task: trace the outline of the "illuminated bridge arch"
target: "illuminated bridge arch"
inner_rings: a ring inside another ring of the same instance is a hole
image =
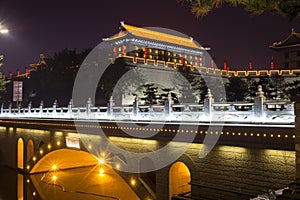
[[[32,168],[30,172],[30,179],[34,187],[34,190],[43,200],[45,196],[48,199],[54,199],[68,197],[68,195],[76,195],[76,193],[84,197],[84,195],[101,197],[107,199],[127,199],[138,200],[139,198],[135,191],[135,185],[138,183],[131,184],[131,182],[127,181],[116,171],[107,165],[100,162],[100,160],[88,152],[83,150],[66,148],[60,148],[52,151],[43,156]],[[74,180],[76,180],[76,184],[74,184]],[[131,181],[135,180],[137,179],[131,179]]]
[[[173,195],[178,196],[182,196],[191,194],[191,189],[192,175],[195,169],[195,165],[191,158],[184,154],[175,162],[170,166],[169,171],[169,199],[171,199]]]
[[[19,169],[23,169],[24,167],[24,140],[21,136],[19,139],[18,137],[17,144],[17,166]]]

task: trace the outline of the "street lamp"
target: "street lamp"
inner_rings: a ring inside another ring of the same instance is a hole
[[[3,29],[1,23],[0,26],[0,33],[2,34],[6,34],[10,31],[8,29],[4,28]]]

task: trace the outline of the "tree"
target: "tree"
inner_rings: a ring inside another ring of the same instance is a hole
[[[296,96],[299,96],[300,94],[300,80],[294,80],[293,82],[289,83],[287,83],[287,94],[289,98]]]
[[[207,15],[211,10],[219,7],[223,4],[228,4],[234,6],[243,6],[245,10],[246,10],[256,15],[261,14],[266,11],[269,11],[275,14],[280,14],[286,16],[290,18],[294,18],[299,17],[300,13],[300,0],[178,0],[176,1],[182,4],[186,2],[189,4],[192,13],[197,17],[201,17]]]
[[[143,100],[146,105],[150,105],[157,104],[157,100],[159,99],[159,95],[157,94],[158,92],[158,87],[155,87],[154,84],[146,84],[142,86],[144,87],[144,90],[143,91],[144,97],[141,98],[141,100]]]
[[[173,88],[162,88],[161,90],[165,93],[161,93],[159,96],[159,100],[160,104],[164,105],[164,104],[168,97],[169,93],[171,94],[172,99],[175,104],[179,103],[178,97],[176,93],[172,92],[175,89]]]
[[[230,101],[244,101],[248,94],[249,90],[248,91],[248,86],[247,82],[239,77],[231,77],[227,79],[229,80],[228,81],[225,86],[226,88],[226,92],[227,100]]]
[[[269,77],[269,76],[260,77],[258,81],[254,82],[253,83],[252,88],[257,91],[258,86],[261,85],[264,92],[267,100],[281,100],[288,99],[288,92],[286,88],[287,84],[285,81],[284,77],[280,76],[276,75],[278,76],[273,76]]]
[[[198,79],[195,78],[192,84],[192,85],[194,92],[195,96],[199,99],[199,103],[203,103],[207,93],[208,88],[206,84],[204,79],[201,77]]]
[[[80,66],[84,59],[91,49],[86,49],[81,52],[77,52],[75,49],[71,50],[65,49],[61,51],[56,53],[52,56],[48,56],[45,60],[46,60],[46,65],[40,66],[37,70],[32,72],[27,78],[21,78],[24,83],[24,100],[23,102],[25,105],[31,101],[37,106],[43,99],[45,106],[51,106],[56,98],[61,105],[67,105],[72,96],[72,90],[77,72]]]

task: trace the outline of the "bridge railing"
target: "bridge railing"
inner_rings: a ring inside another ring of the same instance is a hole
[[[171,95],[169,95],[164,105],[139,105],[139,98],[136,97],[133,105],[121,106],[115,106],[112,97],[106,106],[101,107],[93,106],[90,98],[89,98],[85,107],[74,107],[72,99],[67,107],[58,107],[56,102],[54,102],[53,106],[45,108],[42,101],[38,108],[33,108],[30,103],[27,108],[21,108],[21,106],[14,108],[10,105],[6,109],[2,104],[0,111],[0,118],[27,118],[72,119],[91,119],[104,120],[127,121],[135,120],[136,121],[174,121],[198,123],[202,122],[231,123],[269,123],[290,124],[294,124],[294,108],[292,102],[284,101],[266,101],[260,86],[253,103],[239,102],[224,102],[218,103],[214,101],[209,90],[205,100],[203,104],[197,104],[193,103],[187,104],[173,104]]]

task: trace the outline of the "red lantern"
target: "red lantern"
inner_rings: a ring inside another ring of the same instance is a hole
[[[9,76],[11,80],[13,77],[13,75],[10,71]]]
[[[123,57],[125,54],[126,46],[124,45],[122,45],[122,53]]]
[[[271,60],[270,65],[271,70],[273,70],[275,68],[275,64],[273,60]]]
[[[227,70],[227,63],[228,62],[224,61],[223,66],[224,70]]]
[[[115,58],[117,54],[117,52],[116,47],[114,47],[113,51],[114,53]]]
[[[253,69],[253,65],[251,59],[249,62],[249,70],[252,70]]]
[[[214,69],[214,61],[215,60],[211,59],[211,68]]]

